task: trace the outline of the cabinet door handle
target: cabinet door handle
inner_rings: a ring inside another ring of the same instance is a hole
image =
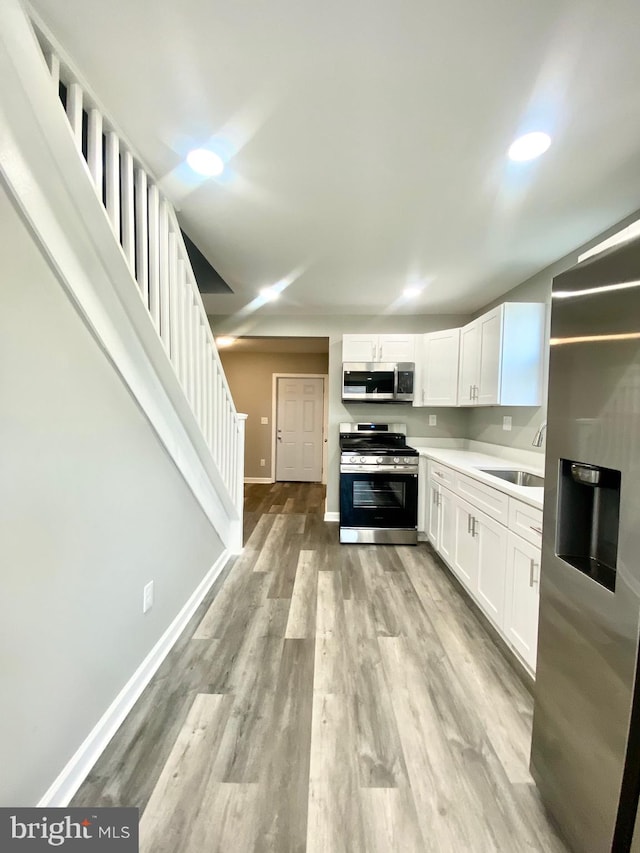
[[[438,477],[441,478],[445,477],[444,476],[441,472],[435,471],[433,471],[433,474]]]
[[[472,401],[473,399],[473,385],[470,385],[469,400]]]
[[[533,587],[535,582],[536,582],[535,577],[535,570],[538,564],[536,562],[532,557],[530,563],[530,587]]]
[[[530,529],[539,534],[542,535],[542,528],[536,526],[530,525]]]
[[[469,513],[468,515],[468,527],[467,532],[470,533],[471,533],[472,521],[472,517]]]
[[[471,534],[472,532],[472,537],[476,537],[477,530],[476,526],[478,521],[477,518],[473,517],[472,520],[472,527]]]

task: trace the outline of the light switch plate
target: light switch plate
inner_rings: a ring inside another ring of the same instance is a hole
[[[511,431],[512,427],[512,417],[510,416],[504,416],[503,419],[503,431]]]
[[[263,425],[267,425],[269,421],[268,422],[268,417],[263,417],[265,416],[261,417],[261,424]]]
[[[428,422],[429,426],[436,426],[437,424],[437,415],[435,414],[430,414],[428,418]]]

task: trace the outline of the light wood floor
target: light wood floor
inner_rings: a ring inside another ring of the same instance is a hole
[[[222,577],[74,799],[72,805],[121,805],[141,808],[141,853],[294,853],[413,853],[566,852],[547,820],[528,771],[532,699],[427,545],[412,547],[338,545],[336,525],[322,522],[324,491],[320,485],[262,484],[246,486],[246,550]]]

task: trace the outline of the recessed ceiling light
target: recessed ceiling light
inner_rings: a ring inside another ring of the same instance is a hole
[[[220,336],[215,339],[218,348],[222,348],[230,346],[235,342],[236,338],[229,336]]]
[[[191,169],[197,173],[207,177],[219,176],[224,171],[224,163],[221,157],[213,151],[206,149],[194,149],[188,153],[186,160]]]
[[[513,142],[508,151],[509,158],[514,161],[527,161],[536,158],[545,152],[549,147],[551,143],[551,139],[548,134],[541,132],[531,132],[520,137]]]
[[[404,289],[403,294],[404,298],[414,298],[418,296],[422,290],[422,286],[410,286]]]
[[[271,301],[276,300],[279,296],[279,292],[271,287],[261,289],[259,293],[260,297],[267,301]]]

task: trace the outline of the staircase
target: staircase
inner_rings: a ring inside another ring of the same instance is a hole
[[[25,18],[8,6],[3,14],[2,72],[9,97],[3,97],[0,170],[11,193],[92,333],[111,359],[190,486],[229,552],[241,551],[244,463],[244,417],[236,412],[173,207],[152,176],[67,59],[38,21],[32,21],[33,31],[25,32]],[[24,50],[25,41],[32,43],[33,50]]]

